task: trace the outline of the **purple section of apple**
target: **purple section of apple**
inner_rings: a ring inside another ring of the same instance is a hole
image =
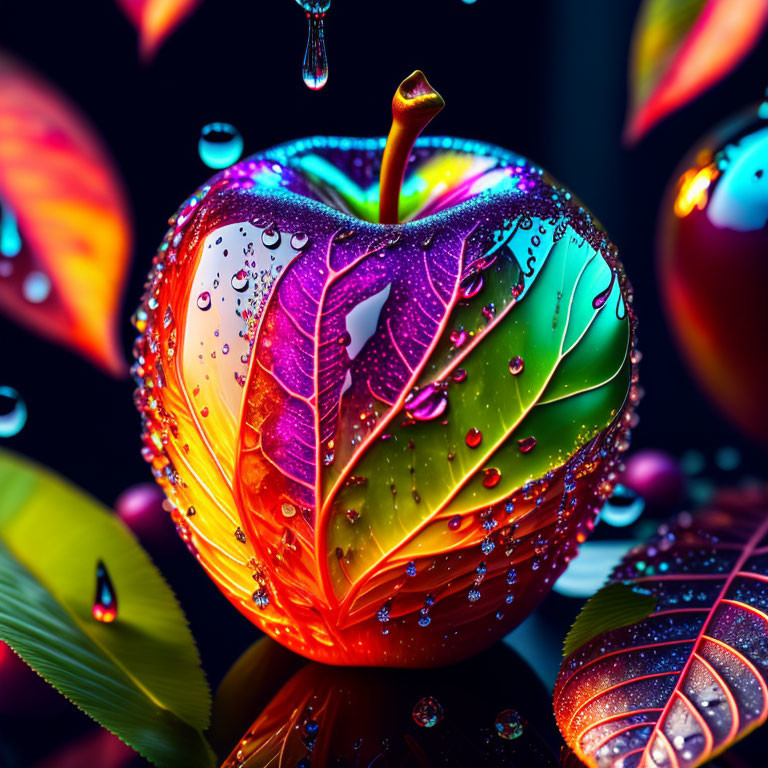
[[[675,509],[684,500],[686,493],[686,479],[677,461],[670,455],[661,451],[648,449],[635,453],[627,459],[625,471],[620,482],[642,496],[652,511],[667,512]]]

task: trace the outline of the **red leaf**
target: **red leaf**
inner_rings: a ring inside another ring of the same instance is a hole
[[[0,198],[6,223],[10,212],[18,223],[19,247],[0,259],[0,310],[19,323],[52,340],[75,348],[87,357],[116,376],[126,371],[114,326],[129,260],[131,240],[128,206],[122,183],[114,165],[91,126],[66,98],[47,83],[12,60],[0,56]]]

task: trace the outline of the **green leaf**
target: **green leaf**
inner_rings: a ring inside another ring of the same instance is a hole
[[[635,587],[622,583],[611,583],[603,587],[588,600],[579,614],[564,641],[563,650],[564,658],[569,656],[581,646],[600,634],[636,623],[648,617],[656,609],[656,597],[640,591]]]
[[[430,527],[440,525],[439,535],[445,532],[445,518],[497,504],[530,481],[559,466],[614,420],[626,400],[630,384],[630,328],[619,285],[603,257],[569,227],[558,238],[555,223],[537,220],[511,237],[485,280],[485,286],[472,301],[459,304],[420,384],[448,380],[458,367],[467,372],[462,384],[449,384],[447,418],[408,424],[396,416],[387,430],[390,439],[374,443],[350,471],[367,482],[345,485],[332,501],[336,513],[329,515],[328,566],[339,598],[370,572],[380,572],[392,558],[406,560],[424,550]],[[522,295],[512,303],[510,289],[526,266],[530,268]],[[463,326],[470,340],[456,349],[448,339],[451,330]],[[501,480],[491,488],[484,486],[484,468],[497,468]],[[524,372],[514,377],[508,370],[510,358],[517,356],[524,360]],[[471,428],[482,432],[482,442],[473,449],[465,439]],[[536,439],[536,449],[524,454],[517,441],[532,436]],[[360,517],[351,527],[342,511],[354,508]],[[340,565],[336,551],[356,553],[352,561]],[[482,307],[496,306],[492,323],[483,316]],[[595,308],[593,301],[605,291],[608,297]],[[537,231],[535,251],[530,248],[532,231]]]
[[[173,593],[127,528],[105,508],[55,475],[6,451],[0,451],[0,638],[72,702],[160,768],[206,768],[214,763],[212,753],[201,733],[208,725],[211,698],[191,634]],[[118,597],[118,617],[112,624],[97,622],[92,615],[97,561],[104,561]]]

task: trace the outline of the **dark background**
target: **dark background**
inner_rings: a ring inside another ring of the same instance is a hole
[[[301,82],[300,69],[306,37],[306,21],[294,0],[204,0],[195,13],[172,34],[149,65],[139,62],[135,30],[115,5],[107,0],[68,2],[24,0],[4,9],[0,29],[0,48],[38,70],[80,106],[104,138],[124,176],[134,211],[135,239],[134,263],[123,306],[121,331],[127,355],[134,335],[127,319],[138,301],[152,255],[176,206],[210,174],[197,157],[198,134],[203,124],[220,119],[235,124],[243,134],[247,154],[306,134],[381,135],[389,129],[391,97],[397,84],[415,68],[422,68],[448,104],[429,131],[489,141],[528,155],[573,190],[602,222],[619,248],[635,291],[640,326],[641,378],[646,391],[632,448],[662,447],[676,455],[695,447],[711,459],[718,446],[736,445],[745,457],[741,472],[760,473],[763,456],[728,425],[702,396],[677,355],[661,309],[654,258],[655,227],[663,191],[685,153],[697,139],[726,117],[761,98],[765,83],[768,43],[765,39],[738,70],[696,102],[664,121],[634,150],[621,145],[630,36],[638,2],[610,0],[479,0],[472,6],[457,0],[334,0],[326,22],[331,77],[322,92],[310,92]],[[151,478],[139,454],[139,419],[132,403],[132,382],[111,380],[70,352],[35,338],[6,319],[0,319],[0,384],[16,387],[29,405],[29,420],[21,434],[2,443],[55,469],[108,504],[127,486]],[[180,596],[197,638],[212,685],[257,634],[231,607],[180,547],[155,555]],[[34,722],[0,729],[11,745],[25,744],[23,766],[60,738],[55,727],[46,731],[51,739],[31,739]]]

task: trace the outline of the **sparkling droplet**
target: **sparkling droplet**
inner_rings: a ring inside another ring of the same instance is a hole
[[[307,245],[309,241],[309,236],[305,233],[296,233],[291,237],[290,244],[291,248],[295,250],[300,250],[304,249]]]
[[[456,530],[460,527],[461,523],[461,515],[454,515],[448,522],[448,528],[451,530]]]
[[[26,423],[27,419],[27,408],[24,401],[16,390],[7,386],[0,386],[0,437],[4,438],[13,437],[21,431]]]
[[[499,713],[495,721],[495,726],[497,734],[502,738],[506,740],[513,740],[518,738],[523,735],[525,725],[524,721],[517,711],[512,709],[507,709]]]
[[[459,293],[460,298],[465,299],[470,299],[477,295],[483,287],[483,277],[480,273],[476,272],[464,278],[460,286]]]
[[[522,373],[524,369],[524,361],[522,357],[517,356],[510,359],[509,366],[509,370],[512,375],[516,376]]]
[[[30,303],[39,304],[46,300],[50,294],[51,290],[51,282],[49,277],[44,272],[34,270],[28,273],[22,284],[22,293],[25,299]]]
[[[197,305],[200,310],[205,311],[209,310],[211,307],[211,296],[209,292],[205,291],[205,292],[200,293],[197,299]]]
[[[242,154],[244,145],[242,136],[234,126],[228,123],[220,122],[215,122],[206,125],[202,128],[198,145],[199,156],[205,165],[213,169],[220,169],[228,167],[239,160]]]
[[[535,437],[531,436],[529,437],[523,438],[518,441],[519,450],[525,454],[530,453],[534,449],[536,445],[536,441]]]
[[[414,577],[416,574],[416,566],[414,561],[410,561],[406,566],[406,574],[410,577]]]
[[[467,377],[467,372],[464,368],[460,368],[455,370],[451,377],[454,382],[459,383],[463,382]]]
[[[244,270],[240,270],[232,276],[231,283],[233,289],[238,292],[242,293],[248,289],[249,285],[248,273]]]
[[[261,587],[252,594],[252,599],[254,603],[258,608],[262,610],[268,607],[270,601],[269,597],[269,593],[265,587]]]
[[[479,446],[482,440],[482,432],[478,429],[473,427],[468,431],[465,439],[467,445],[471,448],[475,448]]]
[[[501,474],[499,470],[495,468],[487,468],[483,470],[484,477],[483,482],[484,487],[489,488],[495,487],[501,481]]]
[[[432,728],[444,718],[444,712],[442,706],[437,699],[431,696],[427,696],[419,700],[414,707],[412,711],[412,716],[415,723],[420,726],[426,728]]]
[[[110,623],[116,619],[118,607],[117,596],[106,567],[100,559],[97,564],[96,573],[96,588],[92,612],[95,619],[101,622]]]
[[[435,419],[443,414],[447,408],[448,402],[447,394],[444,387],[433,383],[426,386],[416,392],[412,392],[405,401],[405,410],[414,418],[422,421]]]
[[[612,271],[611,274],[611,279],[607,288],[596,296],[593,300],[592,305],[594,309],[599,309],[603,307],[607,301],[613,288],[616,277],[616,273]]]
[[[324,87],[328,78],[328,66],[325,40],[324,19],[326,7],[322,12],[311,11],[307,6],[316,6],[321,5],[320,0],[315,0],[311,2],[304,2],[300,3],[307,9],[308,29],[308,36],[302,70],[302,77],[306,86],[312,90],[318,90]]]
[[[461,347],[465,342],[467,338],[467,333],[463,330],[455,330],[450,333],[449,338],[452,344],[457,348]]]
[[[291,518],[295,516],[297,511],[295,505],[288,503],[283,503],[281,509],[282,515],[287,518]]]
[[[279,247],[281,240],[280,231],[273,227],[269,227],[263,231],[261,237],[262,243],[267,249],[273,250]]]

